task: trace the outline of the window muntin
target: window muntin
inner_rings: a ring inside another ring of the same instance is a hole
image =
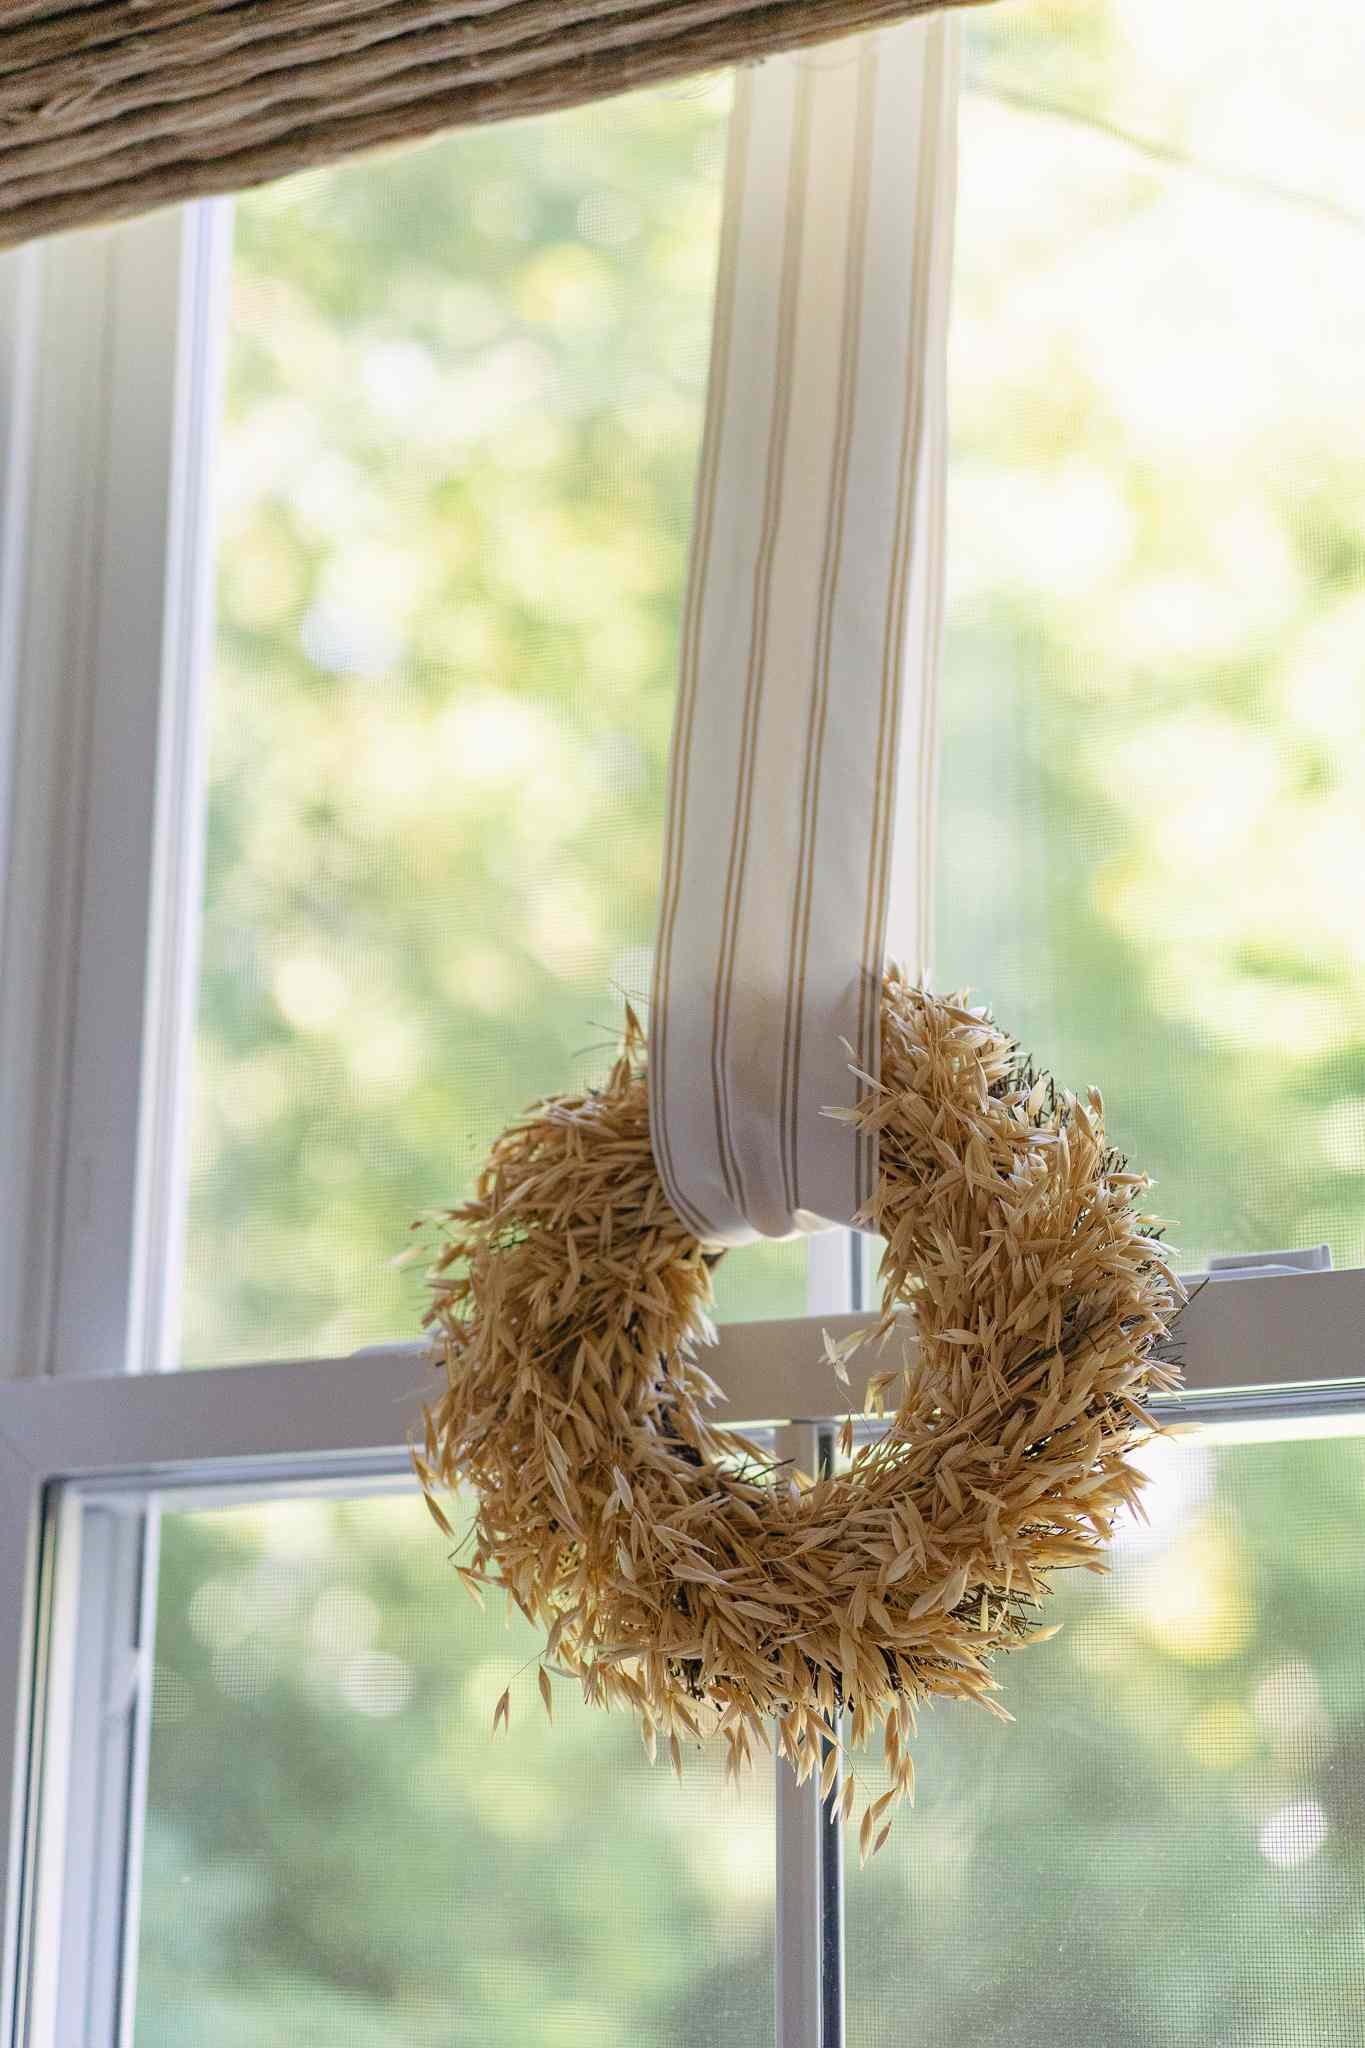
[[[1365,396],[1365,159],[1359,121],[1365,54],[1359,11],[1339,0],[1303,12],[1270,0],[1189,10],[1171,0],[1039,2],[977,12],[966,25],[955,296],[950,347],[949,611],[943,687],[937,981],[973,985],[1062,1079],[1104,1087],[1114,1136],[1158,1181],[1158,1204],[1190,1266],[1211,1254],[1329,1241],[1338,1266],[1365,1259],[1365,925],[1357,879],[1365,869],[1365,700],[1358,682],[1365,617],[1365,462],[1355,425]]]

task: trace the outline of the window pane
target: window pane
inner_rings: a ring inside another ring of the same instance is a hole
[[[1005,1728],[977,1709],[947,1705],[926,1713],[918,1742],[919,1797],[864,1872],[852,1857],[848,1876],[850,2048],[901,2048],[906,2041],[967,2048],[1317,2048],[1355,2048],[1365,2007],[1365,1556],[1365,1439],[1339,1437],[1277,1444],[1166,1440],[1151,1449],[1150,1526],[1131,1524],[1117,1541],[1110,1578],[1063,1574],[1055,1609],[1064,1633],[1001,1662],[1002,1698],[1018,1722]]]
[[[416,1331],[420,1287],[387,1266],[419,1211],[461,1197],[489,1140],[529,1099],[591,1078],[620,1024],[622,1000],[648,994],[679,611],[705,381],[729,89],[715,82],[484,132],[282,183],[237,206],[219,505],[218,623],[211,697],[209,820],[182,1351],[189,1363],[336,1351]],[[724,1296],[730,1311],[804,1305],[800,1247],[729,1261]]]
[[[968,28],[957,271],[950,368],[953,419],[938,961],[939,983],[973,985],[1062,1079],[1104,1087],[1115,1137],[1160,1180],[1159,1205],[1188,1256],[1330,1241],[1338,1264],[1365,1259],[1365,759],[1360,651],[1365,632],[1365,456],[1358,427],[1365,398],[1365,16],[1348,0],[1217,0],[1193,10],[1175,0],[1030,0],[974,13]]]
[[[164,1517],[135,2039],[138,2048],[258,2048],[345,2043],[347,2048],[634,2048],[634,2043],[765,2048],[771,2043],[774,1843],[770,1770],[727,1788],[717,1752],[688,1755],[681,1785],[664,1759],[651,1769],[631,1719],[586,1709],[571,1683],[554,1681],[556,1725],[549,1729],[538,1697],[533,1633],[492,1594],[482,1615],[458,1585],[421,1502],[408,1495],[353,1502],[296,1501]],[[511,1730],[490,1736],[495,1701],[511,1684]]]

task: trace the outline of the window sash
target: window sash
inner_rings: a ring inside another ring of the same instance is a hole
[[[8,1852],[0,1873],[3,1968],[0,2038],[48,2048],[69,2039],[72,2009],[94,2015],[88,2042],[129,2042],[154,1623],[156,1518],[161,1501],[205,1506],[305,1491],[356,1494],[410,1482],[408,1431],[432,1380],[420,1345],[360,1351],[348,1357],[164,1375],[108,1375],[85,1379],[79,1402],[53,1377],[0,1388],[0,1751],[0,1829]],[[1365,1271],[1210,1280],[1187,1311],[1187,1391],[1152,1403],[1163,1422],[1275,1436],[1336,1428],[1365,1409]],[[841,2039],[841,1832],[822,1810],[815,1779],[800,1787],[781,1769],[777,1805],[777,2048],[833,2048]],[[736,1423],[778,1419],[784,1452],[813,1468],[830,1440],[831,1384],[819,1339],[867,1323],[867,1313],[847,1312],[723,1328],[714,1363]],[[1310,1376],[1290,1376],[1305,1355],[1316,1368]],[[104,1736],[91,1756],[92,1714]]]
[[[192,1017],[202,815],[197,689],[210,613],[212,477],[227,248],[225,209],[207,206],[158,217],[115,234],[85,233],[0,259],[0,366],[10,369],[4,459],[5,555],[0,577],[0,756],[0,855],[8,851],[0,905],[0,1179],[10,1192],[14,1223],[0,1252],[0,1376],[154,1370],[164,1363],[178,1264],[182,1085]]]

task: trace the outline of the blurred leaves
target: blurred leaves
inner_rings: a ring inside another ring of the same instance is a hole
[[[650,95],[560,118],[458,137],[372,163],[297,178],[241,201],[237,213],[228,398],[220,465],[218,614],[183,1344],[188,1363],[335,1351],[416,1331],[421,1289],[387,1266],[418,1212],[461,1197],[490,1138],[533,1097],[583,1082],[605,1059],[627,998],[648,995],[680,598],[702,409],[728,91],[716,83],[702,93]],[[775,1247],[731,1263],[723,1278],[731,1310],[804,1305],[800,1247]]]
[[[1357,1052],[1365,1035],[1365,692],[1361,690],[1365,476],[1344,424],[1360,409],[1365,167],[1357,114],[1365,41],[1350,9],[1328,5],[1307,24],[1276,0],[1201,10],[1198,34],[1170,0],[1036,2],[974,16],[968,32],[950,399],[954,427],[940,814],[938,982],[972,985],[1061,1079],[1103,1087],[1114,1137],[1155,1178],[1183,1258],[1328,1241],[1340,1265],[1365,1260],[1365,1102]],[[1162,144],[1157,156],[1130,147],[1122,130]]]
[[[333,1504],[303,1501],[168,1517],[164,1521],[136,2040],[140,2048],[183,2042],[188,2018],[201,2048],[274,2038],[359,2041],[391,2048],[520,2048],[533,2039],[578,2048],[643,2041],[702,2048],[723,2037],[741,2048],[765,2048],[772,2034],[772,1793],[766,1773],[737,1791],[723,1784],[721,1758],[691,1758],[681,1787],[665,1764],[651,1771],[632,1722],[586,1709],[573,1688],[557,1687],[555,1727],[547,1726],[537,1689],[535,1634],[494,1600],[485,1616],[461,1591],[416,1497]],[[490,1728],[504,1690],[511,1688],[510,1729],[494,1743]]]
[[[1056,1596],[1064,1631],[1044,1653],[1008,1660],[1001,1670],[1012,1727],[939,1707],[925,1714],[917,1751],[920,1793],[915,1813],[866,1872],[848,1872],[850,2048],[926,2039],[954,2048],[990,2040],[1030,2048],[1046,2033],[1064,2048],[1094,2040],[1163,2048],[1278,2042],[1344,2048],[1356,2039],[1365,1974],[1365,1833],[1361,1829],[1365,1658],[1353,1618],[1365,1587],[1360,1553],[1339,1543],[1365,1500],[1365,1442],[1355,1438],[1208,1447],[1188,1439],[1152,1447],[1151,1523],[1122,1533],[1108,1581],[1073,1574]],[[881,1763],[870,1758],[866,1782],[875,1790]]]

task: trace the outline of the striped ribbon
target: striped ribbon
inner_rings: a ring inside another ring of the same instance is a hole
[[[673,741],[651,1029],[651,1132],[657,1164],[672,1204],[701,1238],[728,1245],[853,1219],[875,1187],[876,1145],[824,1110],[851,1106],[860,1091],[849,1064],[877,1073],[879,992],[890,914],[901,958],[923,969],[929,940],[935,689],[941,617],[945,413],[943,383],[953,214],[956,101],[956,24],[942,15],[740,73],[732,129],[713,341]],[[893,861],[898,780],[902,818]]]

